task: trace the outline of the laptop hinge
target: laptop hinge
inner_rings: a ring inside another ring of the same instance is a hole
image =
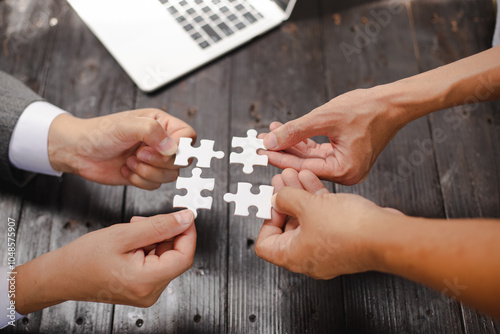
[[[285,20],[289,19],[293,10],[297,0],[290,0],[287,7],[285,11]]]

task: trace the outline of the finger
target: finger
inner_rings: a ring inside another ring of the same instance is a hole
[[[147,254],[148,254],[157,247],[157,244],[153,244],[148,246],[143,247],[144,253]],[[130,223],[136,223],[144,220],[148,218],[146,217],[139,216],[135,216],[131,218]]]
[[[167,251],[173,250],[174,248],[174,240],[176,239],[169,239],[157,245],[155,255],[160,256]]]
[[[274,188],[276,192],[280,190],[281,188],[285,187],[285,183],[284,182],[281,174],[278,174],[274,176],[271,182],[271,184]]]
[[[127,167],[142,178],[150,182],[157,183],[166,183],[171,182],[176,180],[179,174],[179,170],[177,169],[172,170],[155,167],[139,161],[136,157],[129,157],[127,160]]]
[[[339,177],[340,163],[334,156],[329,156],[325,159],[321,158],[312,158],[304,159],[287,153],[266,151],[265,153],[269,159],[269,163],[274,166],[282,169],[291,168],[298,171],[305,170],[309,170],[322,179],[333,181],[337,181],[341,183],[343,180]]]
[[[272,122],[269,127],[270,131],[274,131],[275,130],[283,125],[283,123],[275,121],[276,122]]]
[[[132,185],[142,189],[149,190],[154,190],[158,189],[161,185],[161,183],[152,182],[145,179],[133,172],[129,167],[125,166],[123,166],[121,170],[122,175],[126,178],[130,185]]]
[[[147,219],[147,217],[139,216],[135,216],[131,218],[130,223],[138,222],[143,220],[146,219]]]
[[[313,195],[303,189],[299,189],[290,187],[285,187],[274,195],[272,199],[274,209],[279,212],[290,216],[299,218],[304,217],[307,213],[308,209],[312,207],[313,201]]]
[[[165,156],[172,156],[177,150],[177,144],[175,141],[167,132],[157,120],[147,117],[135,117],[133,116],[126,119],[127,121],[122,123],[121,130],[125,140],[132,139],[143,142]]]
[[[159,243],[179,235],[186,231],[192,224],[193,226],[194,218],[193,213],[189,210],[184,210],[172,214],[160,215],[154,216],[132,224],[124,224],[123,227],[124,231],[120,237],[124,240],[120,240],[120,241],[127,252],[133,249],[145,247],[154,244]]]
[[[196,246],[197,235],[195,226],[193,223],[189,228],[175,239],[173,249],[165,252],[160,257],[160,261],[163,272],[167,272],[175,277],[179,276],[190,268],[193,263]]]
[[[165,156],[160,154],[155,150],[148,146],[144,146],[139,148],[136,154],[137,159],[150,165],[153,166],[165,169],[178,169],[180,168],[174,165],[174,160],[175,160],[173,156]]]
[[[285,233],[289,231],[294,230],[299,226],[299,224],[298,220],[294,218],[287,221],[285,226],[284,231]]]
[[[197,141],[196,140],[196,133],[194,129],[188,124],[180,119],[171,115],[160,109],[154,108],[145,108],[141,109],[137,109],[130,112],[137,116],[150,118],[158,121],[161,125],[167,132],[175,141],[177,144],[180,137],[186,137],[193,138],[193,142]]]
[[[298,172],[295,170],[290,168],[286,168],[282,173],[282,176],[285,186],[301,189],[303,189],[303,188],[298,176]]]
[[[308,170],[303,170],[298,173],[298,177],[301,184],[304,189],[313,194],[325,194],[329,193],[329,192],[318,177],[315,174]]]
[[[287,253],[294,235],[294,232],[283,233],[282,229],[266,222],[262,227],[255,245],[255,253],[261,258],[269,262],[279,266],[284,266],[286,263]]]
[[[274,131],[275,130],[283,125],[283,123],[275,121],[271,123],[269,129],[270,127],[270,131]],[[306,142],[310,139],[307,139],[303,140],[304,143],[308,143]]]
[[[404,216],[406,215],[402,212],[396,209],[387,207],[382,208],[383,210],[392,214],[403,216]]]
[[[317,128],[314,116],[308,114],[302,117],[284,124],[276,128],[264,138],[264,144],[267,149],[272,150],[281,150],[286,149],[302,141],[304,141],[311,137],[322,134]]]

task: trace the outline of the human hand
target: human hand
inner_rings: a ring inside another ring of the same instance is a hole
[[[269,150],[262,153],[268,155],[270,164],[283,169],[292,168],[298,171],[305,170],[310,170],[320,178],[346,185],[352,185],[361,182],[365,179],[380,153],[401,128],[410,120],[401,118],[399,108],[393,106],[385,96],[384,88],[377,87],[366,90],[355,90],[337,97],[302,117],[284,124],[277,122],[272,123],[270,127],[271,133],[261,136],[264,140],[264,144]],[[327,136],[331,143],[319,144],[309,138],[318,135]]]
[[[131,185],[150,190],[157,189],[163,183],[171,182],[177,179],[180,168],[173,165],[174,157],[180,137],[197,137],[194,129],[184,122],[158,109],[140,109],[89,119],[80,119],[67,114],[60,115],[53,122],[50,128],[48,149],[50,161],[55,170],[76,174],[95,182],[112,185]]]
[[[150,218],[134,217],[130,224],[119,224],[89,233],[63,247],[39,257],[17,268],[16,287],[16,308],[19,313],[26,314],[68,300],[92,301],[146,307],[153,305],[170,282],[192,266],[196,243],[196,233],[193,214],[189,209],[172,214],[155,216]]]
[[[273,219],[264,222],[255,246],[255,251],[258,256],[267,261],[292,271],[320,279],[330,279],[343,274],[356,273],[376,269],[378,258],[372,250],[373,227],[380,228],[385,220],[390,219],[391,215],[403,215],[398,210],[383,208],[360,196],[351,194],[331,194],[311,171],[304,170],[299,173],[292,169],[285,169],[282,174],[274,177],[272,183],[277,192],[273,200]]]

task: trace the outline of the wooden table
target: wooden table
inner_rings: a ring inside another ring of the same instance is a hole
[[[300,1],[291,20],[281,27],[151,95],[141,93],[64,0],[7,0],[0,2],[1,31],[3,39],[0,69],[19,78],[49,101],[80,117],[92,117],[135,108],[157,107],[185,120],[197,130],[199,138],[216,139],[216,147],[229,153],[231,136],[243,136],[250,127],[264,132],[272,120],[288,121],[306,113],[341,93],[385,83],[422,72],[489,48],[495,19],[492,0],[444,0],[348,1],[318,0]],[[332,333],[500,333],[499,323],[429,289],[394,276],[370,273],[342,277],[328,281],[318,281],[280,269],[257,258],[253,248],[261,223],[258,219],[234,217],[231,208],[222,199],[224,192],[234,192],[237,180],[267,185],[278,169],[260,167],[250,176],[242,175],[240,166],[229,165],[226,159],[215,162],[213,173],[217,180],[213,210],[201,212],[196,222],[199,237],[194,267],[170,285],[157,304],[148,309],[83,302],[69,302],[30,314],[6,332],[85,333]],[[410,215],[439,218],[476,217],[500,217],[500,103],[484,103],[476,107],[459,107],[417,120],[401,131],[380,156],[365,183],[352,187],[329,184],[331,191],[360,194],[384,206],[394,207]],[[2,183],[0,197],[0,232],[5,233],[8,216],[18,221],[18,262],[22,263],[62,246],[87,232],[130,219],[134,215],[153,215],[171,211],[175,187],[169,183],[153,193],[130,187],[101,186],[66,174],[62,179],[40,176],[21,191]],[[387,11],[390,5],[398,5],[399,13],[389,15],[389,21],[377,21],[373,13]],[[433,138],[434,131],[443,131],[447,140],[433,143],[430,152],[420,146]],[[361,45],[356,34],[367,29],[372,32]],[[0,248],[1,261],[6,261],[6,248]],[[357,48],[346,57],[346,45]]]

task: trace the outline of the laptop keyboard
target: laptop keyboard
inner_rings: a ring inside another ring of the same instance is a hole
[[[246,0],[159,0],[166,8],[166,9],[200,47],[200,48],[205,49],[214,44],[219,42],[225,38],[230,36],[263,18],[263,15],[259,12]]]

